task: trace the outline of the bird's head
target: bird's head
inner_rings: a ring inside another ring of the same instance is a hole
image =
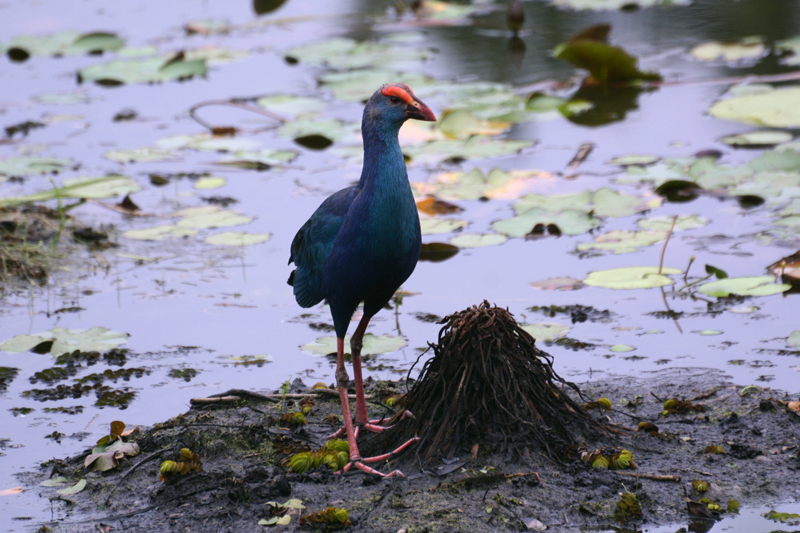
[[[373,94],[369,100],[365,109],[365,119],[376,120],[394,124],[398,127],[408,119],[413,119],[427,121],[436,121],[436,117],[429,107],[417,98],[409,87],[404,84],[386,84]]]

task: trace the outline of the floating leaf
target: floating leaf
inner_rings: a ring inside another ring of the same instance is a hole
[[[607,233],[597,236],[592,243],[577,244],[577,250],[583,252],[592,250],[611,251],[616,254],[620,254],[636,252],[640,248],[650,246],[655,243],[666,239],[667,231],[638,231],[614,230]]]
[[[800,87],[778,88],[768,92],[730,98],[716,102],[710,109],[709,113],[718,118],[769,127],[793,128],[800,127]]]
[[[194,229],[185,228],[172,225],[161,225],[155,227],[137,230],[129,230],[123,233],[123,237],[136,240],[154,241],[158,241],[170,239],[181,238],[197,235],[198,231]]]
[[[140,186],[134,181],[127,177],[116,175],[111,175],[99,178],[81,177],[65,180],[62,187],[51,189],[21,197],[0,199],[0,207],[36,202],[51,200],[59,197],[66,198],[100,199],[127,195],[140,190]]]
[[[403,83],[413,88],[418,92],[423,87],[431,83],[431,79],[419,73],[403,73],[384,68],[372,68],[368,69],[333,72],[328,72],[320,76],[320,81],[324,87],[332,91],[336,98],[343,101],[360,102],[369,99],[374,92],[388,80],[392,80],[395,83]]]
[[[498,135],[506,130],[510,128],[511,124],[507,122],[491,122],[478,118],[469,111],[465,109],[458,109],[454,110],[446,110],[439,120],[439,128],[448,138],[455,139],[466,139],[473,135]]]
[[[673,226],[673,217],[664,216],[662,217],[654,217],[638,220],[637,225],[643,229],[654,231],[659,231],[668,232]],[[676,232],[700,228],[708,224],[708,220],[703,217],[696,215],[688,215],[684,216],[679,216],[675,222],[673,231]]]
[[[787,345],[791,347],[795,347],[800,348],[800,331],[793,331],[789,336],[787,339]]]
[[[697,333],[703,336],[714,336],[722,334],[724,332],[717,330],[697,330],[699,331],[694,331],[694,333]]]
[[[345,38],[334,38],[327,40],[291,48],[285,53],[286,57],[295,62],[312,64],[317,63],[325,63],[331,68],[340,70],[370,67],[384,67],[388,64],[395,62],[417,62],[425,59],[430,56],[430,51],[422,50],[369,41],[360,42]],[[379,84],[371,87],[379,87]]]
[[[30,56],[52,56],[79,55],[117,50],[124,46],[124,40],[112,33],[104,32],[95,32],[83,34],[72,31],[65,31],[56,34],[46,35],[24,35],[18,36],[4,46],[6,53],[14,60],[23,60]]]
[[[241,246],[257,244],[265,242],[270,239],[271,235],[269,234],[250,234],[242,232],[224,232],[210,236],[205,239],[206,242],[213,245],[236,246]]]
[[[155,148],[138,148],[140,149],[122,150],[113,150],[105,153],[104,158],[120,163],[145,162],[153,162],[169,160],[175,157],[171,151]]]
[[[497,221],[492,224],[493,229],[497,232],[513,237],[524,237],[529,234],[537,224],[547,225],[554,224],[564,235],[577,235],[587,232],[600,225],[601,220],[593,217],[589,214],[582,211],[572,210],[566,210],[559,213],[550,212],[540,208],[533,208],[520,215],[510,219]]]
[[[537,324],[522,325],[521,328],[531,335],[537,342],[553,341],[563,337],[568,333],[571,327],[556,323],[535,323]]]
[[[552,0],[553,5],[579,10],[616,10],[631,6],[647,7],[657,5],[671,6],[688,4],[690,0]]]
[[[794,137],[791,133],[783,131],[767,130],[756,131],[727,136],[722,138],[721,141],[726,144],[737,147],[741,147],[758,148],[771,146],[791,141]]]
[[[571,277],[556,277],[530,283],[532,287],[544,290],[574,290],[578,289],[583,285],[582,281]]]
[[[181,53],[176,55],[135,59],[118,59],[106,63],[89,66],[79,71],[78,76],[81,81],[96,82],[102,85],[113,85],[141,83],[164,82],[190,78],[196,76],[204,76],[207,72],[205,59],[186,59],[185,54]]]
[[[401,337],[394,337],[387,335],[376,336],[367,332],[363,338],[362,355],[372,355],[389,353],[399,350],[407,345],[406,341]],[[322,355],[335,354],[337,350],[337,342],[336,337],[325,336],[301,347],[302,350],[313,355]],[[350,337],[349,335],[344,339],[345,353],[350,353]]]
[[[626,352],[634,351],[636,348],[632,346],[623,344],[615,344],[608,349],[613,352],[623,353]]]
[[[743,296],[767,296],[781,293],[790,289],[791,285],[774,283],[774,278],[770,276],[757,276],[753,277],[744,277],[723,279],[713,282],[701,285],[699,291],[709,296],[726,297],[732,294]]]
[[[690,50],[690,54],[696,59],[703,61],[710,61],[721,60],[732,63],[752,62],[764,56],[768,53],[768,49],[761,37],[747,37],[737,42],[725,42],[713,41],[704,43],[696,46]]]
[[[429,218],[420,220],[421,232],[424,235],[439,234],[449,233],[467,226],[468,222],[461,220]]]
[[[659,274],[659,267],[626,267],[621,268],[591,272],[583,282],[588,285],[608,288],[613,289],[635,289],[654,288],[672,284],[675,282],[666,276],[670,274],[674,275],[682,273],[680,270],[666,267],[662,269],[662,274]]]
[[[194,189],[205,190],[220,188],[226,184],[225,178],[219,177],[204,177],[199,179],[195,182]]]
[[[0,158],[0,175],[20,177],[39,174],[54,173],[74,165],[72,160],[63,158],[31,157],[20,157]]]
[[[216,206],[205,206],[198,208],[190,208],[177,212],[176,215],[183,217],[176,225],[181,228],[200,229],[228,227],[249,224],[254,218],[245,216],[232,211],[221,209]]]
[[[660,157],[651,155],[628,155],[614,158],[606,162],[606,164],[622,166],[629,166],[633,165],[640,166],[645,166],[654,164],[660,160]]]
[[[412,182],[412,187],[418,195],[435,195],[439,198],[450,200],[476,200],[483,198],[514,199],[518,197],[534,184],[534,178],[549,178],[550,174],[538,171],[513,171],[507,172],[495,168],[485,175],[480,169],[476,168],[468,173],[460,172],[449,172],[435,175],[429,182]]]
[[[424,261],[438,262],[446,260],[456,255],[459,251],[459,247],[445,243],[434,242],[432,243],[423,243],[421,249],[419,260]]]
[[[258,99],[256,104],[269,111],[280,115],[291,116],[303,116],[316,114],[322,111],[326,108],[326,103],[322,99],[281,94],[264,97]]]
[[[450,243],[460,248],[474,248],[497,245],[504,243],[507,239],[506,235],[490,234],[462,234],[450,239]]]
[[[26,334],[18,335],[0,344],[0,350],[8,352],[24,352],[29,351],[43,343],[52,343],[49,349],[39,353],[50,353],[55,356],[74,351],[97,351],[101,352],[113,349],[127,342],[128,334],[115,332],[101,327],[97,327],[89,329],[69,329],[57,327],[45,332],[30,335]]]

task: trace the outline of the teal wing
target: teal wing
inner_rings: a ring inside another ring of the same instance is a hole
[[[287,283],[292,286],[297,303],[304,308],[314,306],[326,297],[322,290],[322,275],[325,263],[332,250],[335,239],[349,209],[360,190],[354,186],[339,191],[326,199],[297,233],[292,242],[289,263],[294,262],[297,268],[291,274]]]

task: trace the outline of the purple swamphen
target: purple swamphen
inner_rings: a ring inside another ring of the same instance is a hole
[[[418,261],[421,247],[420,223],[398,137],[399,128],[409,119],[436,121],[434,113],[404,84],[383,85],[368,101],[364,110],[361,129],[364,147],[364,162],[359,184],[341,190],[327,198],[300,229],[292,241],[290,261],[297,265],[288,281],[300,306],[310,307],[325,299],[330,306],[337,338],[337,387],[342,405],[350,451],[350,461],[345,470],[352,465],[368,473],[379,473],[364,463],[381,461],[392,454],[362,460],[358,451],[356,440],[360,426],[376,432],[385,429],[368,420],[362,380],[361,359],[362,339],[371,317],[387,304],[401,284],[411,275]],[[344,363],[344,339],[354,311],[362,301],[365,311],[350,341],[356,393],[355,428],[351,417],[347,390],[349,379]],[[409,441],[393,454],[413,442]],[[389,475],[403,475],[396,471]]]

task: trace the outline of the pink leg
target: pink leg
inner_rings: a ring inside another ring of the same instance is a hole
[[[370,316],[364,315],[363,316],[351,338],[351,351],[356,392],[356,400],[355,423],[360,426],[368,424],[367,411],[363,384],[361,362],[361,351],[363,344],[363,336],[370,320]]]
[[[350,461],[358,461],[361,459],[357,446],[357,438],[354,430],[349,405],[348,390],[349,379],[344,364],[344,340],[340,338],[337,341],[337,368],[336,372],[337,386],[343,411],[346,431],[350,448]]]

